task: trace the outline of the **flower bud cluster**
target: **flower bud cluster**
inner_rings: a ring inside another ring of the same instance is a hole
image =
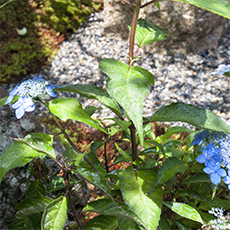
[[[9,104],[13,99],[14,95],[18,95],[20,96],[18,100],[12,106],[13,109],[15,109],[15,114],[18,119],[20,119],[25,113],[26,112],[30,112],[35,110],[35,107],[33,102],[33,98],[38,97],[38,96],[48,94],[53,97],[56,97],[55,92],[54,94],[53,89],[57,87],[55,86],[54,86],[47,81],[43,80],[41,75],[37,76],[32,79],[27,80],[23,82],[18,86],[18,85],[10,92],[5,104]]]
[[[216,185],[217,185],[221,182],[221,178],[223,178],[223,182],[227,184],[228,186],[229,191],[230,189],[230,136],[226,134],[219,132],[205,130],[201,132],[196,134],[194,139],[191,144],[191,146],[196,145],[194,144],[202,145],[202,154],[195,159],[200,163],[204,163],[205,167],[203,170],[206,173],[210,175],[211,182]]]

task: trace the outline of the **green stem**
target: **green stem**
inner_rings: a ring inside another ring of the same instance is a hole
[[[5,4],[0,5],[0,9],[9,3],[15,0],[8,0],[8,2],[3,3]]]
[[[43,104],[47,107],[53,119],[57,125],[61,130],[67,140],[70,144],[70,145],[74,147],[77,152],[80,153],[80,152],[75,145],[71,140],[69,136],[66,132],[65,130],[59,122],[56,116],[51,112],[47,103],[40,97],[39,98]]]
[[[133,63],[134,54],[134,49],[135,35],[137,23],[139,15],[141,3],[141,0],[136,0],[132,22],[130,36],[129,53],[129,65],[131,66]],[[136,137],[136,129],[132,121],[132,125],[129,127],[131,134],[132,152],[132,159],[134,162],[137,158],[137,152]]]

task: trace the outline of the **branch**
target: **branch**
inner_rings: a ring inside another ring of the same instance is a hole
[[[152,3],[158,2],[162,0],[153,0],[151,1],[146,3],[140,6],[140,8],[143,8],[151,4]]]
[[[135,5],[131,3],[126,0],[120,0],[124,3],[130,5],[130,6],[135,7]]]

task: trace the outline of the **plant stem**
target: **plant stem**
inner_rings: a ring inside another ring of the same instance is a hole
[[[104,152],[105,162],[106,172],[108,173],[109,172],[108,165],[107,153],[106,148],[108,137],[108,135],[106,134],[104,134],[105,138],[104,145]]]
[[[122,2],[127,4],[133,7],[135,7],[135,5],[126,0],[121,0]]]
[[[140,8],[143,8],[149,5],[150,4],[161,1],[163,0],[153,0],[151,1],[146,3],[140,6]]]
[[[66,132],[65,130],[59,122],[56,116],[51,112],[47,103],[40,97],[39,98],[43,104],[47,107],[51,115],[55,122],[61,130],[67,140],[70,144],[70,145],[74,147],[77,152],[80,153],[80,152],[72,141],[69,136]]]
[[[132,65],[132,61],[134,56],[133,53],[134,48],[135,34],[137,23],[139,15],[141,3],[141,0],[136,0],[136,5],[135,5],[133,17],[132,22],[130,36],[129,53],[129,65]]]
[[[133,56],[134,51],[134,47],[135,35],[137,23],[139,15],[141,3],[141,0],[136,0],[132,22],[130,36],[129,53],[129,67],[130,65],[130,68],[133,63],[133,62],[134,54]],[[129,127],[131,134],[132,152],[132,159],[134,162],[137,158],[137,153],[136,136],[136,130],[134,125],[132,121],[132,125]]]

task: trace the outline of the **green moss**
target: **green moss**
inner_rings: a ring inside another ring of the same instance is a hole
[[[0,9],[0,24],[1,36],[0,45],[1,49],[0,62],[0,82],[5,83],[9,83],[18,78],[22,78],[31,73],[39,73],[42,66],[46,65],[57,52],[61,43],[67,34],[77,28],[85,19],[89,14],[96,10],[99,10],[102,5],[102,0],[50,0],[25,0],[21,1],[13,1]],[[27,33],[22,36],[18,34],[17,29],[22,29],[24,26],[27,30]],[[0,5],[4,4],[6,0],[0,0]]]

